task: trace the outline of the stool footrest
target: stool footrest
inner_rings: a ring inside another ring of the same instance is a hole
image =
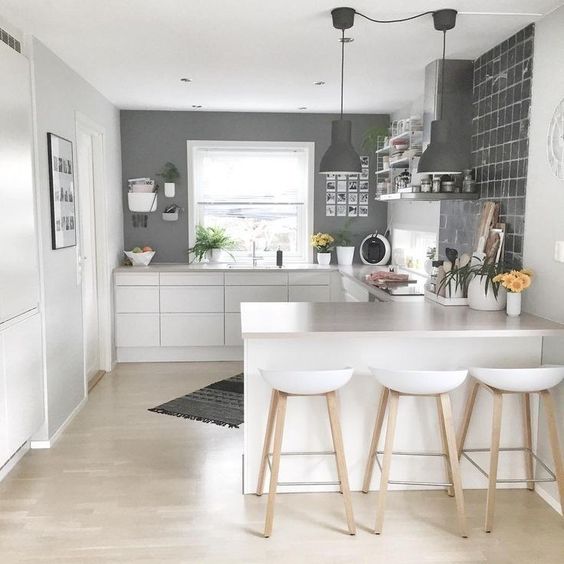
[[[338,486],[342,485],[340,481],[292,481],[288,482],[277,482],[277,486]]]
[[[432,482],[410,481],[388,480],[388,484],[397,485],[408,485],[430,487],[453,487],[454,484],[450,482]],[[405,451],[392,451],[392,455],[407,456],[423,456],[446,457],[446,454],[442,453],[409,452]],[[380,460],[377,456],[385,453],[382,451],[375,451],[375,460],[381,472],[382,468]]]
[[[503,479],[496,479],[496,483],[527,483],[531,482],[535,483],[540,482],[552,482],[556,481],[556,476],[552,471],[530,448],[524,447],[506,447],[498,449],[501,452],[528,452],[545,470],[550,476],[550,478],[529,478]],[[474,448],[470,449],[463,449],[461,454],[483,475],[489,480],[489,473],[484,470],[479,464],[468,455],[468,453],[477,453],[490,452],[490,448]]]
[[[341,486],[341,481],[292,481],[290,482],[277,482],[277,486]],[[336,455],[335,451],[290,451],[288,452],[281,452],[279,456],[312,456],[319,455],[323,456],[328,455]],[[272,453],[269,453],[267,459],[268,466],[272,471],[271,461]]]

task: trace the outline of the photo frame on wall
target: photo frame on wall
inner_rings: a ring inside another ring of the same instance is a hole
[[[77,229],[74,182],[74,168],[72,142],[52,133],[47,133],[51,213],[52,248],[55,250],[75,246],[77,240],[76,233]]]

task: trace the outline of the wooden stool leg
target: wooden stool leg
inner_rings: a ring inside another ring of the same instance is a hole
[[[564,463],[562,457],[562,453],[559,441],[556,414],[554,400],[549,390],[542,390],[541,395],[543,401],[548,430],[549,438],[554,461],[555,474],[558,487],[561,506],[564,508]]]
[[[532,436],[531,419],[530,396],[529,392],[522,395],[523,407],[524,439],[525,447],[528,451],[525,451],[525,458],[526,474],[528,479],[533,480],[534,476],[532,449]],[[527,484],[527,488],[532,491],[534,490],[534,481],[528,481]]]
[[[445,467],[447,479],[448,482],[453,483],[450,457],[445,429],[445,423],[442,406],[441,399],[438,395],[436,399],[437,403],[437,407],[442,446],[442,451],[445,456],[444,458],[445,462]],[[454,490],[452,486],[448,486],[446,490],[448,495],[452,498],[454,495]]]
[[[491,532],[493,525],[495,506],[496,483],[497,478],[501,429],[502,407],[503,394],[497,391],[493,391],[493,412],[492,423],[491,446],[490,458],[489,481],[487,496],[485,528],[485,532]]]
[[[342,434],[337,406],[336,395],[334,391],[326,394],[326,398],[331,429],[339,478],[344,501],[349,533],[352,535],[356,534],[356,527],[354,519],[350,489],[348,479],[348,473],[346,464]]]
[[[278,401],[278,391],[273,389],[271,396],[271,400],[268,415],[260,467],[257,485],[256,495],[260,496],[263,494],[266,469],[268,461],[276,417],[276,413]]]
[[[458,458],[460,459],[465,442],[471,418],[480,384],[474,379],[471,386],[470,394],[467,401],[462,421],[458,438]]]
[[[376,454],[381,433],[384,418],[389,395],[389,388],[384,387],[381,393],[372,437],[368,457],[364,478],[362,490],[366,494],[369,490],[374,467]]]
[[[397,417],[399,398],[399,393],[392,390],[390,390],[389,408],[383,460],[378,501],[377,514],[375,528],[375,533],[378,534],[382,533],[386,496],[388,485],[389,476],[393,446]]]
[[[274,514],[274,506],[276,495],[280,462],[280,456],[283,437],[287,400],[287,394],[279,391],[278,395],[276,419],[273,450],[272,464],[266,517],[264,533],[264,537],[271,537]]]
[[[466,523],[462,485],[461,480],[459,462],[457,455],[457,450],[454,425],[452,414],[450,398],[448,394],[440,394],[440,401],[442,409],[442,418],[444,425],[444,431],[449,457],[452,481],[455,496],[460,534],[463,538],[467,537]]]

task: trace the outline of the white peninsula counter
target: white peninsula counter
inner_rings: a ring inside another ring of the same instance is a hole
[[[549,340],[564,343],[564,326],[529,314],[510,319],[504,312],[478,312],[465,307],[445,307],[422,300],[415,302],[330,303],[242,303],[242,332],[245,344],[244,493],[255,491],[271,390],[258,373],[258,368],[283,369],[318,369],[350,366],[354,368],[353,378],[339,393],[342,424],[351,489],[360,490],[380,391],[380,387],[370,374],[369,367],[417,369],[449,369],[476,366],[509,367],[538,366],[543,360],[543,345]],[[283,451],[299,452],[332,450],[330,432],[324,398],[299,398],[289,399],[284,438]],[[442,451],[435,400],[431,398],[401,398],[394,451]],[[325,456],[293,456],[282,458],[280,482],[335,481],[334,458]],[[440,457],[394,457],[392,464],[392,480],[441,481],[445,469]],[[467,439],[468,448],[488,447],[491,416],[490,394],[480,394]],[[522,434],[521,408],[516,397],[507,396],[504,402],[502,446],[521,446]],[[500,477],[517,478],[525,475],[522,453],[503,453],[500,459]],[[486,480],[469,464],[462,462],[464,488],[486,488]],[[462,414],[467,388],[463,386],[452,394],[454,414],[457,424]],[[281,486],[279,491],[324,491],[336,489],[331,486]],[[371,488],[377,488],[379,473],[376,469]]]

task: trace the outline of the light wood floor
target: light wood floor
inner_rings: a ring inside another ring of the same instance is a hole
[[[273,536],[269,539],[261,538],[267,497],[241,496],[242,431],[150,413],[146,409],[240,371],[239,363],[200,363],[196,364],[121,365],[94,388],[88,403],[51,451],[31,451],[0,485],[0,562],[99,563],[117,562],[200,563],[413,563],[562,563],[564,559],[564,526],[561,518],[534,493],[523,491],[499,491],[495,530],[491,535],[482,531],[485,491],[466,491],[470,539],[461,539],[457,533],[454,501],[441,492],[389,492],[383,536],[369,533],[374,524],[377,494],[352,493],[358,532],[355,537],[348,536],[340,494],[278,495]]]

